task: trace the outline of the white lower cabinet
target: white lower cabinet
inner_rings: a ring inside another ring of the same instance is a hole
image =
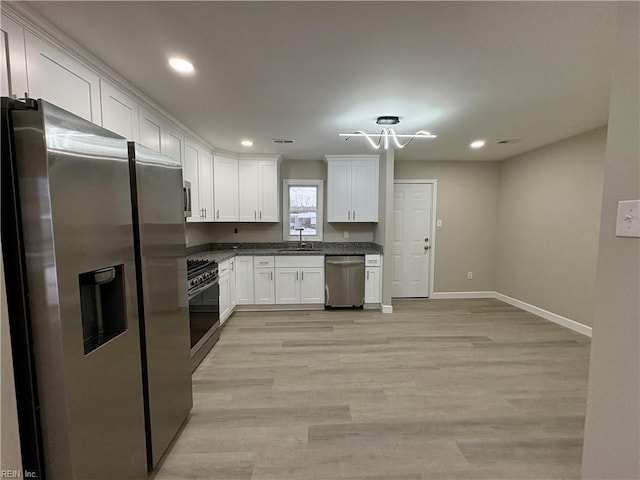
[[[219,296],[220,324],[222,325],[230,315],[232,310],[231,303],[230,280],[230,264],[229,260],[219,263]]]
[[[254,264],[253,257],[249,256],[241,256],[235,258],[236,288],[236,300],[238,305],[250,305],[254,304]]]
[[[324,303],[324,256],[279,256],[275,258],[276,292],[276,304],[311,304]]]
[[[311,268],[311,267],[301,268],[300,299],[300,304],[325,304],[325,292],[324,267]]]
[[[274,267],[274,256],[256,256],[254,259],[254,304],[261,305],[275,304],[275,290]]]
[[[300,268],[276,268],[275,271],[276,279],[276,283],[275,287],[276,291],[276,304],[299,304],[301,291],[299,278],[300,276]]]
[[[230,297],[230,308],[232,313],[237,305],[236,279],[236,257],[229,259],[229,265],[230,269],[229,273]]]
[[[365,260],[365,304],[377,304],[381,303],[381,275],[382,271],[381,260],[381,255],[366,255]]]

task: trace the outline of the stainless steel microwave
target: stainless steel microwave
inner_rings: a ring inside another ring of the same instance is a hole
[[[187,181],[184,181],[183,184],[184,209],[184,217],[186,218],[191,217],[192,213],[192,209],[191,194],[192,193],[191,186],[191,182]]]

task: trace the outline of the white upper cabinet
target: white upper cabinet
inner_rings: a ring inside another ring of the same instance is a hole
[[[7,47],[6,34],[3,30],[0,34],[0,96],[10,96],[12,92],[10,92],[9,77],[10,66],[9,63],[9,58],[7,54]]]
[[[192,215],[187,218],[187,222],[214,222],[213,174],[213,158],[212,154],[198,144],[187,138],[185,140],[185,153],[183,169],[183,179],[191,183],[191,193]]]
[[[101,79],[100,82],[102,114],[102,126],[126,138],[130,141],[139,141],[138,109],[138,103],[132,98],[109,83]]]
[[[239,220],[238,213],[239,207],[238,182],[238,159],[216,154],[214,156],[214,186],[215,222],[236,222]]]
[[[191,216],[187,218],[187,222],[198,222],[202,221],[201,209],[199,200],[200,196],[199,181],[198,183],[199,173],[198,169],[199,165],[199,148],[194,144],[187,140],[185,143],[185,155],[183,167],[183,180],[190,182],[191,188]]]
[[[332,161],[328,163],[327,200],[328,211],[327,216],[328,221],[335,222],[347,222],[351,221],[350,211],[351,207],[351,161]]]
[[[207,151],[200,147],[199,156],[199,200],[201,211],[202,221],[207,222],[214,222],[214,206],[213,183],[213,155]]]
[[[256,161],[240,159],[238,163],[239,169],[239,222],[254,222],[258,221],[258,170]]]
[[[165,141],[163,153],[172,159],[184,166],[184,150],[185,138],[183,133],[177,129],[167,126],[165,130]]]
[[[263,157],[240,158],[239,163],[239,221],[244,222],[276,222],[280,221],[279,196],[279,156]]]
[[[3,96],[10,96],[16,98],[23,98],[28,89],[27,78],[24,30],[20,25],[14,22],[3,14],[0,18],[0,41],[2,50],[0,53],[0,94]]]
[[[164,148],[164,121],[158,116],[141,106],[139,109],[139,120],[140,142],[141,144],[158,152],[162,152]]]
[[[101,106],[99,76],[71,57],[38,38],[29,31],[25,31],[26,60],[28,76],[28,92],[30,97],[43,99],[83,118],[96,124],[101,124]]]
[[[258,191],[259,199],[258,203],[259,211],[258,220],[264,222],[277,222],[280,220],[279,211],[279,179],[278,160],[263,159],[258,161]]]
[[[332,222],[378,222],[378,181],[379,157],[375,155],[325,155],[328,166],[327,195],[327,221]]]

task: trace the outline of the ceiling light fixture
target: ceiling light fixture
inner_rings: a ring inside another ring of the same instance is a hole
[[[401,149],[405,147],[413,140],[417,138],[437,138],[437,136],[427,131],[421,130],[413,134],[399,134],[390,128],[388,129],[384,129],[379,133],[367,133],[363,131],[358,131],[351,133],[339,133],[338,135],[342,137],[346,137],[347,140],[352,137],[365,137],[369,143],[374,149],[379,149],[383,144],[385,149],[389,149],[389,140],[392,140],[396,148]],[[403,144],[399,141],[399,139],[404,138],[410,139]],[[378,139],[376,144],[375,138]]]
[[[400,121],[398,116],[380,116],[376,118],[376,123],[380,125],[397,125]]]
[[[247,147],[252,147],[254,144],[255,143],[251,140],[242,140],[241,143],[242,146]]]
[[[485,141],[483,140],[475,140],[477,141],[473,141],[470,145],[471,148],[476,149],[482,148],[485,144]]]
[[[174,57],[169,59],[169,64],[172,68],[180,73],[189,74],[194,72],[194,67],[192,63],[187,60],[183,58]]]

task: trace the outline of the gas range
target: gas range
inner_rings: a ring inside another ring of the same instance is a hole
[[[191,298],[208,287],[210,285],[218,281],[218,266],[216,262],[212,260],[202,259],[187,259],[187,266],[188,288],[189,298]]]

